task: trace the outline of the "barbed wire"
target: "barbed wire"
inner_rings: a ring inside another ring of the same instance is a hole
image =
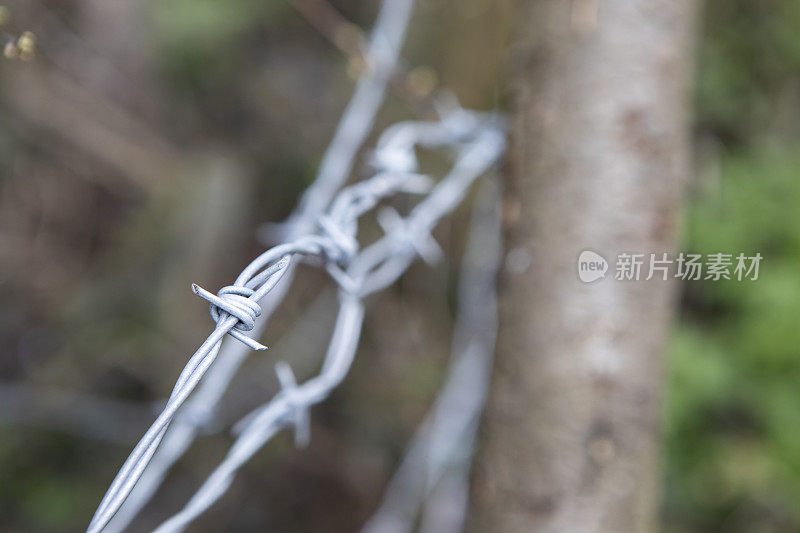
[[[430,234],[436,223],[461,202],[471,183],[496,161],[504,147],[504,136],[498,116],[455,110],[438,122],[405,122],[388,129],[381,137],[372,162],[379,172],[373,177],[343,190],[333,203],[327,215],[320,218],[319,253],[314,255],[339,286],[339,310],[330,343],[319,374],[298,386],[288,363],[278,362],[276,369],[282,389],[272,400],[247,415],[234,429],[238,436],[227,455],[182,510],[163,523],[154,531],[161,533],[180,531],[209,507],[228,489],[236,472],[275,434],[286,427],[294,427],[296,443],[301,446],[309,442],[309,408],[325,399],[345,377],[353,360],[363,324],[364,297],[393,283],[408,267],[417,255],[431,259],[432,250],[438,250]],[[421,193],[428,180],[426,176],[417,173],[415,146],[430,148],[453,147],[457,153],[453,169],[405,217],[385,207],[379,219],[386,235],[359,252],[356,238],[358,218],[375,207],[383,199],[397,192]]]
[[[158,531],[178,531],[211,504],[226,490],[235,471],[276,432],[287,425],[296,425],[299,442],[304,440],[307,408],[323,400],[344,377],[354,354],[361,328],[364,297],[391,284],[406,270],[417,254],[432,261],[438,249],[430,233],[439,219],[459,204],[471,183],[499,157],[505,142],[500,120],[496,115],[472,113],[457,108],[437,122],[404,122],[389,128],[380,138],[372,160],[376,173],[373,177],[342,190],[334,200],[326,215],[318,217],[318,231],[269,249],[247,266],[231,286],[224,287],[215,295],[193,284],[193,291],[208,302],[216,328],[190,359],[180,376],[164,410],[131,453],[105,495],[89,527],[90,532],[101,531],[121,505],[136,483],[159,444],[172,418],[216,358],[223,338],[227,333],[256,351],[266,348],[243,333],[254,328],[256,319],[263,312],[258,303],[281,279],[295,256],[301,256],[323,267],[340,287],[340,311],[321,374],[297,387],[288,365],[279,366],[279,376],[284,390],[274,399],[256,412],[243,430],[227,457],[182,511],[159,527]],[[416,194],[424,193],[431,179],[417,172],[416,147],[435,148],[450,147],[457,153],[453,168],[405,218],[385,207],[378,219],[385,232],[384,236],[360,252],[357,239],[358,219],[388,197],[400,192]]]
[[[396,69],[413,6],[413,0],[383,0],[365,54],[370,60],[360,76],[353,95],[345,110],[322,160],[315,181],[304,193],[294,213],[281,225],[267,225],[262,233],[268,240],[292,240],[313,230],[315,222],[324,211],[348,177],[354,165],[355,157],[373,126],[377,112],[384,100],[388,83]],[[153,496],[174,463],[188,450],[201,428],[208,426],[220,401],[237,371],[250,352],[243,343],[228,343],[224,344],[214,365],[174,421],[160,446],[122,507],[103,530],[109,533],[118,533],[124,530]],[[283,276],[283,282],[269,292],[261,303],[261,317],[250,332],[253,337],[259,338],[275,309],[279,306],[290,287],[294,269],[290,264]]]
[[[354,355],[363,319],[363,297],[389,285],[406,270],[417,254],[430,263],[442,255],[430,232],[437,221],[459,203],[470,183],[501,154],[504,142],[498,117],[453,110],[438,123],[410,122],[394,126],[383,135],[373,156],[376,175],[335,195],[352,170],[354,157],[371,129],[397,61],[413,3],[409,0],[384,0],[366,54],[369,68],[362,74],[323,160],[317,177],[288,221],[270,228],[270,234],[286,241],[262,254],[246,268],[235,282],[214,294],[196,285],[191,285],[194,293],[208,301],[215,330],[194,354],[180,376],[162,414],[140,440],[107,491],[90,524],[89,531],[122,531],[153,495],[173,463],[184,454],[202,427],[208,426],[222,395],[250,349],[259,350],[267,348],[244,333],[251,332],[256,339],[288,290],[294,269],[293,257],[299,256],[324,268],[340,287],[340,311],[320,375],[298,386],[289,365],[280,362],[276,368],[283,392],[235,426],[239,437],[226,458],[181,512],[160,526],[159,531],[178,531],[209,506],[226,490],[236,470],[282,427],[295,426],[298,445],[309,439],[308,407],[323,400],[345,376]],[[361,252],[356,237],[359,217],[376,207],[380,201],[396,193],[423,193],[428,180],[416,171],[415,145],[431,148],[454,147],[457,153],[456,164],[446,178],[405,218],[387,207],[378,212],[378,221],[387,235]],[[169,434],[167,428],[208,369],[213,370],[183,409]],[[228,334],[240,343],[227,343],[220,353],[221,341]]]
[[[133,487],[161,441],[168,426],[178,409],[186,400],[218,354],[222,339],[226,334],[230,334],[255,350],[266,348],[246,336],[242,332],[253,328],[255,317],[261,313],[256,303],[278,282],[289,263],[289,258],[285,253],[274,264],[270,264],[275,258],[263,255],[248,265],[230,289],[234,294],[222,294],[227,298],[218,297],[226,310],[216,315],[216,328],[192,356],[180,375],[164,409],[136,446],[118,473],[100,504],[89,526],[89,531],[100,531],[118,509]],[[195,292],[199,289],[193,285]],[[245,300],[252,302],[246,305]]]
[[[367,65],[358,80],[353,95],[342,116],[330,145],[323,157],[317,177],[306,191],[294,212],[282,226],[287,233],[293,231],[301,234],[311,230],[316,216],[322,213],[352,171],[356,154],[374,125],[375,117],[384,100],[388,83],[396,70],[414,4],[414,0],[384,0],[370,36],[369,45],[364,55]]]
[[[497,306],[496,281],[502,250],[499,185],[493,180],[483,182],[474,206],[467,247],[461,265],[458,288],[458,306],[453,338],[451,359],[443,386],[431,409],[420,425],[388,486],[380,507],[362,529],[362,533],[402,533],[412,531],[419,520],[419,531],[433,533],[462,531],[467,507],[470,467],[480,417],[486,400],[497,332]]]

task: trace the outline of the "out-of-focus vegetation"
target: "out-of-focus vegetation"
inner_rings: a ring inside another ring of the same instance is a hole
[[[800,35],[800,1],[708,1],[700,38],[697,74],[697,134],[698,176],[690,194],[681,249],[690,252],[763,254],[758,281],[689,282],[684,285],[680,317],[672,339],[667,409],[664,517],[667,531],[712,531],[739,532],[800,530],[800,339]]]

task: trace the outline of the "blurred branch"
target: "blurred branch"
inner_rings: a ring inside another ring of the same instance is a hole
[[[125,178],[128,186],[154,194],[171,168],[181,160],[179,152],[165,138],[131,115],[107,101],[92,94],[60,74],[33,64],[14,70],[13,75],[5,77],[4,85],[9,109],[37,128],[55,135],[116,170]]]
[[[78,33],[49,6],[41,0],[17,0],[11,3],[14,9],[21,8],[27,13],[26,22],[35,33],[44,37],[37,45],[37,57],[46,57],[56,67],[66,75],[77,76],[76,67],[81,64],[104,78],[115,78],[121,83],[132,85],[136,80],[122,69],[108,50],[104,49]]]
[[[290,4],[315,28],[328,40],[348,57],[352,61],[357,58],[361,60],[361,64],[366,64],[362,52],[367,49],[367,41],[361,29],[356,25],[347,20],[344,16],[329,3],[324,0],[289,0]]]
[[[347,57],[349,74],[354,77],[362,75],[365,69],[374,68],[369,62],[369,54],[365,54],[369,47],[369,43],[360,27],[346,19],[338,10],[325,0],[288,0],[291,5],[322,35]],[[437,77],[432,69],[425,67],[410,69],[403,63],[402,59],[398,59],[393,73],[388,82],[396,91],[398,95],[414,107],[422,103],[431,104],[430,98],[437,86]]]

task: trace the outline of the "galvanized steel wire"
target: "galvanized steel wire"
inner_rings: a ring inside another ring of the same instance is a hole
[[[469,487],[469,476],[479,421],[487,397],[497,331],[497,278],[502,252],[502,243],[499,187],[495,181],[484,181],[474,205],[467,247],[461,264],[458,288],[458,306],[452,344],[451,359],[441,391],[413,437],[389,485],[379,508],[362,529],[362,533],[408,533],[419,523],[419,531],[433,533],[462,531],[465,520]]]
[[[387,85],[397,66],[414,3],[413,0],[383,0],[365,54],[369,64],[359,78],[353,96],[346,108],[322,160],[315,180],[303,195],[297,208],[288,220],[270,232],[274,236],[291,240],[313,230],[317,219],[324,211],[352,171],[356,154],[371,130],[378,110],[385,99]],[[107,525],[99,528],[109,533],[123,532],[155,493],[171,467],[188,449],[200,430],[210,422],[218,405],[234,375],[249,353],[246,345],[241,343],[224,343],[216,362],[198,388],[178,414],[155,454],[132,488],[128,498],[116,505],[118,513],[109,512],[103,520]],[[283,273],[284,281],[276,287],[260,302],[261,317],[250,332],[255,337],[259,337],[273,312],[280,304],[291,285],[294,268],[290,265]]]
[[[296,433],[296,442],[302,446],[308,439],[309,407],[324,400],[345,377],[354,358],[363,323],[364,297],[393,283],[408,267],[417,254],[431,252],[433,244],[430,233],[437,221],[458,205],[472,182],[496,160],[504,147],[504,136],[496,117],[456,110],[438,123],[410,122],[401,124],[387,131],[381,138],[373,162],[380,170],[376,176],[342,191],[321,223],[320,245],[322,265],[339,285],[339,310],[330,344],[319,375],[298,386],[288,364],[280,363],[276,369],[283,389],[272,400],[249,414],[239,426],[239,436],[227,455],[183,509],[156,529],[158,533],[181,531],[219,498],[227,490],[237,470],[282,428],[293,427]],[[380,200],[398,192],[418,193],[427,180],[417,172],[414,146],[432,147],[454,146],[457,153],[455,166],[405,218],[396,213],[391,224],[384,223],[385,236],[359,252],[356,239],[357,218],[377,205]]]
[[[280,362],[275,366],[282,389],[278,395],[243,419],[236,427],[238,437],[228,454],[182,510],[158,527],[158,532],[179,531],[212,505],[228,488],[237,470],[281,429],[293,426],[298,446],[309,442],[309,407],[325,399],[345,377],[355,355],[363,321],[365,297],[392,284],[419,255],[427,262],[434,262],[442,255],[431,233],[437,222],[460,203],[472,182],[496,161],[505,147],[502,121],[498,116],[453,109],[435,122],[404,122],[391,127],[380,137],[370,162],[375,175],[348,188],[340,189],[351,171],[356,153],[371,129],[389,79],[395,69],[412,6],[412,0],[384,0],[366,55],[371,66],[362,76],[322,162],[317,179],[307,191],[294,214],[273,233],[285,241],[263,253],[242,271],[234,283],[213,293],[193,284],[192,291],[208,302],[215,329],[193,355],[181,373],[164,410],[134,448],[107,491],[90,524],[88,532],[124,530],[159,487],[171,465],[184,454],[202,427],[208,424],[231,379],[249,351],[266,349],[256,338],[289,289],[297,258],[323,268],[339,287],[339,312],[320,374],[299,385],[288,363]],[[386,235],[362,250],[358,238],[358,219],[396,194],[428,194],[405,216],[385,206],[375,214]],[[432,179],[419,173],[415,148],[450,149],[456,157],[452,169],[428,192]],[[226,334],[239,341],[220,346]]]
[[[88,530],[101,531],[133,488],[159,444],[171,420],[217,356],[222,339],[227,333],[253,349],[265,348],[246,335],[262,311],[258,303],[280,280],[295,257],[300,256],[323,267],[339,286],[340,298],[339,316],[320,375],[298,386],[285,365],[278,374],[284,387],[280,394],[252,415],[227,457],[183,510],[158,528],[160,532],[179,531],[218,498],[227,488],[235,471],[281,428],[294,425],[302,436],[308,407],[323,400],[345,376],[354,355],[361,329],[364,297],[393,283],[408,267],[417,254],[432,261],[439,252],[430,234],[437,222],[460,203],[472,182],[501,155],[505,142],[501,121],[496,115],[472,113],[457,108],[436,122],[406,122],[393,126],[381,136],[371,162],[376,172],[375,176],[340,191],[325,215],[318,217],[317,231],[271,248],[246,267],[232,285],[222,289],[215,295],[193,284],[194,293],[210,302],[211,317],[218,325],[193,356],[180,376],[165,409],[131,453],[103,499]],[[398,193],[422,194],[431,180],[418,172],[415,147],[435,149],[450,148],[456,153],[453,167],[405,217],[385,206],[379,219],[386,235],[361,251],[357,239],[358,219],[386,199]]]

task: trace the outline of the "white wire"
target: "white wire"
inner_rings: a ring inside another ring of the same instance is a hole
[[[365,55],[373,67],[364,70],[357,83],[355,91],[338,125],[333,138],[324,155],[314,182],[303,195],[297,209],[281,227],[283,236],[293,239],[312,230],[317,217],[322,213],[350,174],[356,154],[372,128],[377,112],[385,98],[387,84],[396,69],[414,3],[413,0],[383,0]],[[174,463],[188,450],[198,433],[198,427],[208,423],[234,375],[250,352],[241,343],[225,342],[209,374],[178,416],[156,453],[125,502],[104,530],[109,533],[118,533],[124,530],[153,496]],[[288,292],[293,276],[293,267],[289,266],[282,282],[261,302],[262,318],[251,332],[254,338],[261,337],[269,318]]]
[[[377,173],[372,178],[342,191],[325,217],[321,219],[318,233],[306,235],[266,251],[243,270],[233,285],[222,288],[216,296],[194,285],[193,290],[211,304],[211,315],[218,326],[193,356],[181,374],[165,409],[131,453],[101,502],[89,527],[90,532],[101,531],[131,492],[160,443],[172,419],[217,356],[223,336],[227,333],[256,350],[264,347],[242,333],[254,328],[256,318],[263,312],[258,303],[277,283],[287,271],[293,255],[315,256],[349,296],[361,297],[387,285],[402,274],[422,245],[431,239],[427,236],[436,221],[453,208],[463,196],[470,183],[498,158],[503,148],[504,138],[493,115],[480,115],[457,110],[438,122],[409,122],[402,125],[410,134],[398,137],[393,130],[381,137],[376,152]],[[415,147],[419,144],[430,146],[455,146],[458,156],[453,169],[410,214],[376,243],[359,254],[356,238],[358,218],[376,206],[384,198],[401,191],[420,192],[421,178],[408,164],[409,159],[415,161]],[[320,376],[309,382],[317,392],[315,403],[322,400],[337,382],[338,366],[329,372],[326,366]],[[390,155],[404,151],[407,155],[403,161]]]
[[[315,219],[323,211],[351,173],[356,155],[372,128],[378,111],[384,100],[388,83],[396,70],[414,4],[414,0],[383,0],[382,4],[370,37],[368,48],[365,54],[368,66],[358,80],[354,93],[341,118],[331,142],[321,161],[318,174],[301,199],[296,211],[287,222],[287,228],[301,234],[312,230]]]
[[[497,327],[496,278],[502,252],[498,190],[496,184],[486,181],[481,191],[473,215],[469,242],[462,264],[459,286],[459,303],[450,364],[443,388],[430,411],[416,432],[395,474],[389,484],[380,507],[362,529],[362,533],[402,533],[412,531],[423,508],[420,530],[435,533],[455,533],[463,529],[469,483],[469,473],[479,418],[485,403],[492,364]]]
[[[382,195],[375,192],[379,188],[387,193],[397,187],[391,185],[392,179],[400,178],[400,182],[419,176],[408,172],[416,167],[397,163],[410,158],[415,162],[414,147],[422,143],[456,147],[457,159],[453,169],[414,209],[382,238],[347,261],[347,267],[341,270],[336,262],[328,262],[326,266],[340,286],[340,311],[329,348],[319,375],[298,386],[284,382],[284,388],[276,397],[246,417],[243,429],[225,459],[211,474],[185,507],[157,528],[158,533],[179,532],[221,497],[230,485],[236,471],[282,428],[295,425],[296,431],[308,431],[297,422],[308,419],[308,408],[325,399],[345,376],[354,357],[363,319],[363,297],[387,285],[399,277],[413,259],[417,240],[422,239],[444,215],[453,209],[464,195],[470,184],[498,158],[504,146],[504,139],[494,116],[478,115],[458,110],[438,123],[439,131],[448,133],[428,138],[436,123],[412,122],[402,124],[410,134],[402,136],[393,136],[391,131],[384,134],[377,150],[379,157],[391,151],[405,151],[409,158],[377,157],[385,164],[397,164],[397,169],[386,168],[371,179],[343,191],[333,203],[329,213],[336,223],[348,209],[360,211],[371,209]],[[345,236],[355,235],[356,227],[343,222],[338,227]],[[370,192],[359,198],[353,191]]]

